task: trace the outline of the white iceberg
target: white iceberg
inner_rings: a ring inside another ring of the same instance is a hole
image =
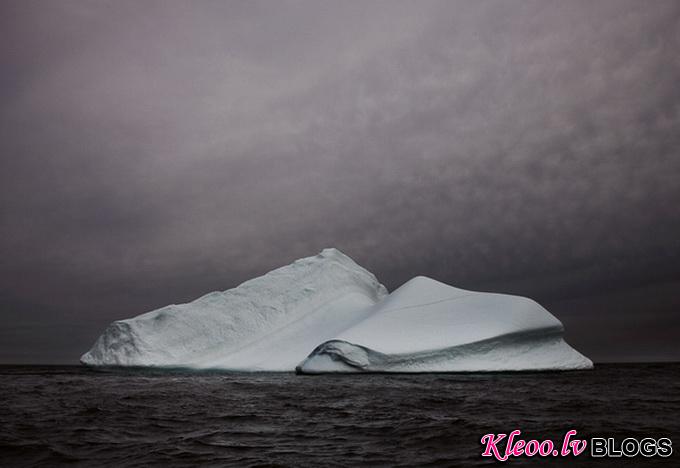
[[[128,319],[113,322],[98,339],[92,348],[80,358],[83,364],[98,366],[137,366],[203,368],[256,371],[292,371],[318,344],[331,339],[365,318],[371,306],[385,297],[388,292],[373,275],[336,249],[325,249],[319,255],[298,260],[224,292],[213,292],[187,304],[171,305]]]
[[[563,339],[563,327],[560,321],[531,299],[503,294],[473,292],[452,287],[421,275],[409,281],[371,309],[364,320],[350,327],[334,338],[318,346],[296,369],[302,373],[354,372],[457,372],[567,370],[592,368],[592,362],[571,347]]]
[[[390,295],[374,276],[336,249],[326,249],[316,256],[302,259],[227,291],[211,293],[187,304],[169,306],[128,319],[113,322],[81,358],[82,363],[94,366],[129,366],[256,371],[297,371],[303,373],[349,372],[452,372],[586,369],[592,367],[592,362],[569,346],[562,338],[563,326],[557,319],[535,302],[521,297],[461,290],[425,277],[415,277]]]

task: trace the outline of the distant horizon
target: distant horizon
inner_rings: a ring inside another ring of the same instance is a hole
[[[211,372],[228,374],[233,373],[237,374],[278,373],[294,373],[291,371],[256,371],[234,370],[215,368],[197,369],[181,367],[140,367],[121,366],[99,367],[86,365],[78,362],[74,363],[70,362],[28,362],[24,363],[0,362],[0,366],[32,366],[36,367],[43,366],[48,367],[52,366],[67,367],[83,367],[104,372],[108,370],[135,371],[176,371],[192,373],[200,373]],[[491,374],[496,373],[500,374],[507,373],[536,373],[540,374],[554,372],[588,372],[588,370],[570,370],[568,371],[480,371],[436,372],[421,372],[424,374],[448,374],[452,375],[461,374]],[[605,364],[680,364],[678,360],[658,360],[654,361],[594,361],[594,366]],[[412,374],[396,373],[372,372],[372,374],[393,375],[419,375],[416,373]],[[342,374],[350,377],[362,374]]]

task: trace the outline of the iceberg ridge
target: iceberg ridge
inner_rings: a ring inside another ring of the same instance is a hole
[[[325,249],[316,256],[301,259],[226,291],[209,293],[189,303],[164,307],[132,318],[113,322],[98,339],[90,350],[81,357],[81,363],[96,366],[134,366],[204,368],[241,370],[291,371],[315,347],[363,318],[368,308],[387,295],[387,291],[373,275],[337,249]]]

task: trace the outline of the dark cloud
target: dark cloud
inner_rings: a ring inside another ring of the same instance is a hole
[[[567,325],[571,342],[596,359],[677,359],[679,289],[667,286],[680,282],[680,46],[680,9],[677,2],[589,1],[453,2],[185,2],[183,1],[3,2],[1,15],[0,136],[1,316],[0,361],[74,361],[109,321],[235,284],[332,244],[371,270],[392,289],[414,275],[425,274],[457,286],[527,294],[550,306]]]

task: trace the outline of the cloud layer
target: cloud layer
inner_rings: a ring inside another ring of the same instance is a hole
[[[237,283],[330,245],[339,248],[373,271],[392,289],[416,274],[425,274],[454,285],[527,294],[553,308],[568,326],[572,343],[597,359],[680,358],[667,330],[680,331],[677,288],[667,287],[680,281],[680,29],[680,6],[671,0],[648,5],[633,1],[525,1],[517,2],[335,2],[181,1],[3,2],[1,15],[0,134],[1,312],[0,360],[74,361],[107,322]],[[614,328],[639,332],[596,337],[592,323],[615,323]],[[631,308],[630,293],[659,290],[653,301]],[[631,341],[642,343],[638,353],[631,352]]]

